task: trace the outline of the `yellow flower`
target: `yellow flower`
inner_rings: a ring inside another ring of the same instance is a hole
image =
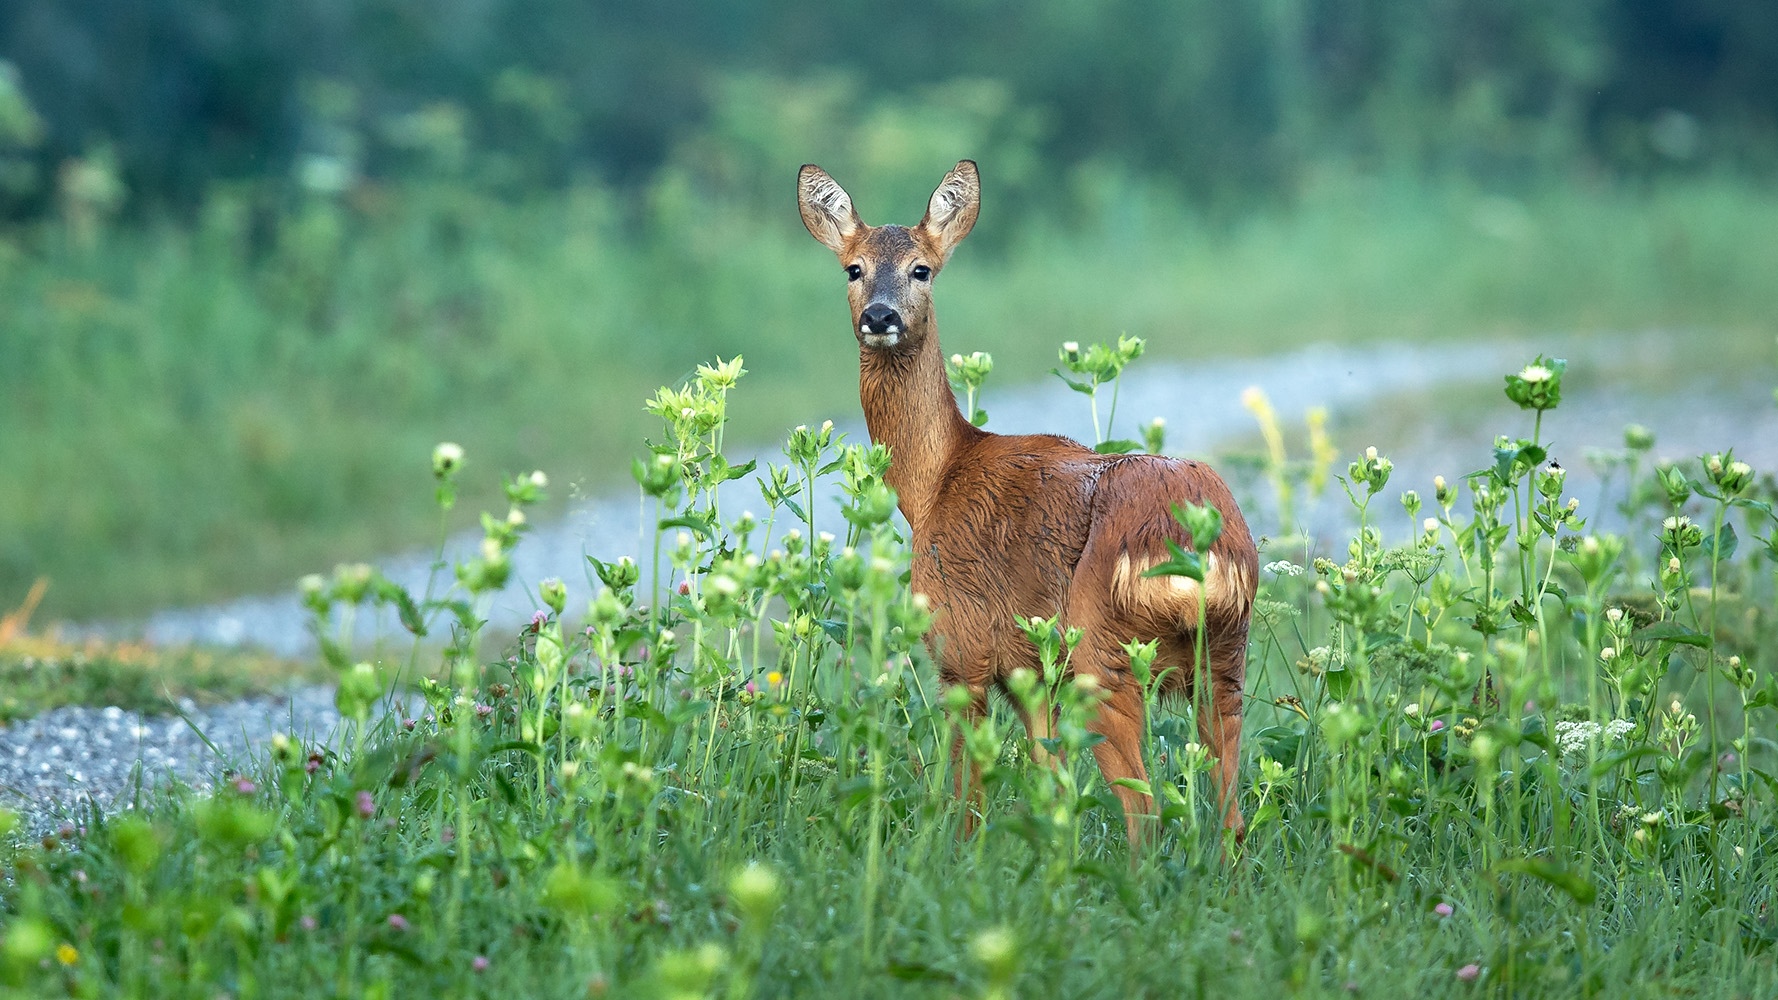
[[[72,966],[79,960],[79,951],[69,943],[63,942],[56,950],[56,958],[63,966]]]
[[[782,674],[777,671],[770,671],[767,675],[766,679],[769,685],[776,686],[782,682],[783,678]]]

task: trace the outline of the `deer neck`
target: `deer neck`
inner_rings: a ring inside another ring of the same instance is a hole
[[[921,534],[945,472],[962,443],[977,430],[962,417],[948,380],[935,324],[930,326],[916,351],[909,353],[865,349],[860,357],[860,397],[871,441],[889,446],[892,460],[885,479],[898,495],[900,508],[916,535]]]

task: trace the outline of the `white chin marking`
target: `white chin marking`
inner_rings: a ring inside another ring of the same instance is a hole
[[[866,333],[862,338],[864,345],[873,348],[891,348],[897,345],[901,338],[899,332],[892,332],[881,334]]]

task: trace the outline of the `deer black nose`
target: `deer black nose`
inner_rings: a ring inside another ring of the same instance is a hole
[[[860,333],[877,334],[901,333],[905,325],[898,312],[887,304],[877,303],[865,308],[860,316]]]

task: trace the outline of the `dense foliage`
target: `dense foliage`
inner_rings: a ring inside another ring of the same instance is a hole
[[[946,750],[959,724],[918,643],[932,611],[908,589],[883,450],[798,427],[778,464],[731,466],[722,441],[740,361],[710,366],[648,401],[666,432],[631,470],[660,527],[641,559],[592,560],[585,614],[571,619],[567,586],[545,580],[534,620],[513,638],[484,637],[476,610],[510,575],[510,557],[549,481],[539,472],[506,481],[509,514],[484,516],[485,544],[426,595],[408,594],[363,565],[301,584],[354,727],[332,747],[286,739],[214,794],[145,794],[138,814],[88,815],[5,855],[0,980],[11,995],[214,997],[457,995],[577,996],[1208,995],[1768,996],[1776,989],[1774,713],[1778,546],[1772,484],[1729,453],[1651,468],[1648,432],[1631,427],[1622,450],[1595,456],[1622,490],[1614,512],[1581,509],[1542,443],[1558,420],[1565,365],[1540,357],[1506,380],[1526,424],[1463,478],[1396,493],[1389,458],[1369,449],[1335,478],[1351,497],[1358,529],[1346,547],[1323,551],[1301,536],[1271,541],[1253,637],[1243,778],[1246,844],[1223,843],[1186,705],[1151,704],[1150,777],[1162,809],[1154,846],[1129,859],[1117,806],[1085,753],[1095,687],[1068,678],[1072,632],[1054,619],[1020,622],[1046,669],[1012,679],[1007,697],[1047,696],[1063,706],[1058,769],[1031,763],[1004,707],[963,735],[989,786],[981,832],[961,840]],[[410,628],[450,640],[415,698],[389,692],[432,652],[355,659],[351,620],[369,602],[393,605]],[[1270,477],[1285,498],[1329,481],[1324,445],[1305,463],[1275,451]],[[434,452],[440,504],[453,505],[465,454],[452,444]],[[1063,352],[1077,376],[1101,357],[1111,381],[1139,345]],[[973,413],[989,360],[953,359]],[[766,513],[740,511],[719,484],[753,479]],[[826,481],[845,497],[843,520],[820,522],[812,499]]]
[[[1083,163],[1113,163],[1200,196],[1289,189],[1328,157],[1421,170],[1432,165],[1506,178],[1557,165],[1636,172],[1710,162],[1770,165],[1778,154],[1778,19],[1765,4],[1713,0],[1593,0],[1560,4],[1491,0],[1286,0],[1263,4],[1123,0],[1113,3],[943,2],[815,8],[792,2],[520,3],[473,0],[303,0],[265,5],[193,0],[14,0],[0,8],[0,58],[11,60],[40,119],[34,128],[6,114],[8,83],[0,79],[0,155],[35,166],[35,188],[14,170],[14,212],[42,205],[61,161],[110,149],[126,185],[148,204],[192,204],[218,179],[269,178],[334,183],[342,171],[383,178],[441,171],[508,188],[559,185],[581,170],[612,180],[642,179],[712,134],[736,99],[759,121],[795,101],[803,144],[822,154],[839,148],[848,123],[875,118],[870,156],[899,155],[930,142],[922,104],[978,125],[967,153],[989,161],[991,145],[1025,148],[1045,185]],[[751,193],[781,187],[781,163],[767,173],[727,179]]]

